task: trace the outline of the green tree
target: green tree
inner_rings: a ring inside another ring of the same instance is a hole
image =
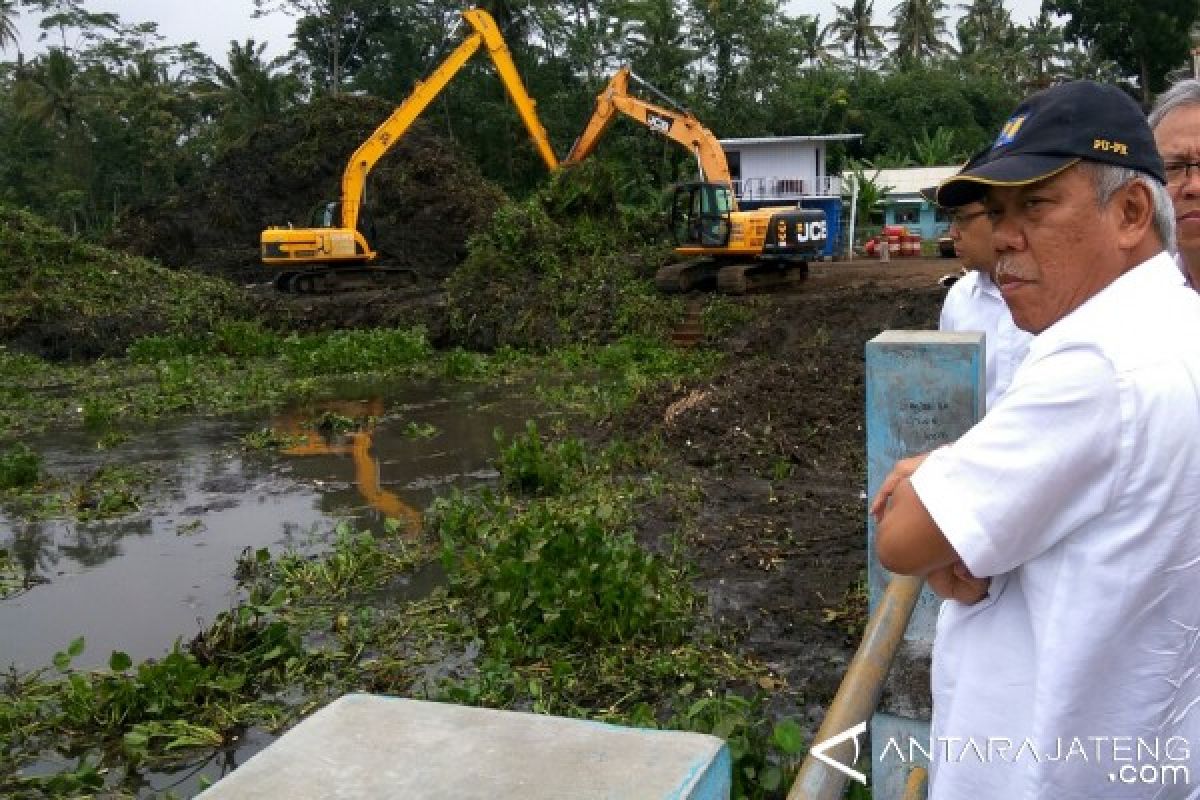
[[[1049,85],[1051,71],[1064,43],[1062,28],[1054,23],[1049,13],[1043,8],[1037,18],[1031,20],[1027,26],[1022,26],[1021,31],[1023,45],[1022,49],[1030,67],[1029,80],[1035,88],[1043,88]]]
[[[0,50],[6,50],[10,44],[14,46],[18,44],[18,36],[16,24],[16,19],[18,12],[16,5],[16,0],[0,0]]]
[[[843,183],[843,193],[848,205],[854,202],[856,217],[864,238],[868,238],[865,230],[874,223],[873,216],[880,212],[882,204],[894,187],[884,184],[880,179],[881,169],[868,162],[852,162],[850,162],[847,178]]]
[[[59,134],[68,134],[74,130],[79,120],[83,91],[79,78],[80,71],[75,61],[65,50],[56,47],[31,62],[23,72],[16,88],[17,106],[23,116]]]
[[[293,76],[279,71],[287,59],[282,56],[267,62],[263,57],[267,43],[256,43],[254,39],[247,39],[243,45],[232,40],[228,58],[228,67],[215,67],[218,86],[215,92],[221,107],[223,140],[228,143],[248,135],[261,123],[275,118],[293,102],[298,88]]]
[[[829,24],[829,31],[836,36],[855,62],[856,68],[861,69],[864,62],[870,63],[876,54],[885,49],[882,37],[883,27],[873,25],[873,0],[854,0],[850,6],[833,5],[836,13],[835,19]]]
[[[913,139],[912,148],[913,160],[917,166],[939,166],[960,163],[966,160],[968,154],[958,143],[954,130],[947,127],[938,126],[931,135],[928,129],[924,129]]]
[[[1154,92],[1165,89],[1167,73],[1185,62],[1189,55],[1191,44],[1189,33],[1200,11],[1200,5],[1194,0],[1142,0],[1136,3],[1125,0],[1043,0],[1043,10],[1070,17],[1063,30],[1066,40],[1084,44],[1095,44],[1097,56],[1114,61],[1126,75],[1136,79],[1144,103],[1149,104]]]
[[[315,73],[324,79],[323,90],[336,95],[342,90],[346,71],[352,70],[361,57],[360,49],[368,27],[378,13],[383,13],[384,0],[254,0],[254,16],[258,17],[281,13],[298,18],[296,33],[298,46],[303,46],[303,53],[309,58]]]
[[[1005,9],[1003,0],[973,0],[968,4],[963,4],[958,7],[965,12],[957,24],[957,31],[960,55],[968,56],[979,52],[998,49],[1004,45],[1006,36],[1012,27],[1010,13]]]
[[[811,67],[833,65],[836,59],[829,47],[827,40],[829,29],[821,26],[819,15],[802,15],[798,21],[797,34],[799,38],[801,58],[804,63]]]
[[[950,50],[945,39],[947,31],[945,19],[942,13],[945,9],[945,0],[901,0],[892,10],[893,22],[890,32],[896,41],[893,56],[901,67],[923,62]]]

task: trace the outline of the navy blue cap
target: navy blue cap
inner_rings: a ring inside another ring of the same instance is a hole
[[[1005,123],[991,147],[975,158],[959,173],[938,185],[936,195],[939,205],[955,207],[983,198],[988,186],[1019,186],[1046,179],[1081,161],[1091,161],[1138,170],[1165,184],[1163,164],[1144,114],[1135,101],[1119,88],[1088,81],[1074,81],[1045,89],[1028,97]]]

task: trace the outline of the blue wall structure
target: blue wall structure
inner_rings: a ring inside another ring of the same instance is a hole
[[[866,344],[867,504],[897,461],[955,441],[983,416],[985,399],[983,334],[922,331],[886,331]],[[925,587],[909,622],[901,652],[892,667],[887,699],[871,721],[872,758],[871,777],[874,798],[901,798],[908,771],[923,760],[917,751],[915,764],[906,758],[915,752],[909,745],[914,741],[929,750],[928,691],[928,656],[931,651],[940,600]],[[867,515],[869,609],[874,612],[891,577],[875,556],[875,522]],[[919,693],[910,689],[917,680],[924,683]]]
[[[914,203],[894,203],[885,205],[884,213],[886,225],[902,224],[912,229],[914,233],[919,233],[924,240],[935,240],[946,233],[949,227],[949,220],[937,220],[937,209],[927,202],[922,202],[918,210],[918,219],[916,223],[899,221],[900,211],[909,211],[916,207]]]

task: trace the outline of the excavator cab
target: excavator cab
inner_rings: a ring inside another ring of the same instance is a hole
[[[332,228],[336,227],[340,224],[341,216],[341,202],[336,200],[322,203],[316,206],[313,210],[310,217],[310,223],[313,228]]]
[[[674,190],[671,215],[671,228],[675,245],[679,247],[686,246],[712,248],[724,247],[728,244],[731,231],[731,214],[734,204],[731,189],[727,185],[705,182],[698,182],[677,185]]]

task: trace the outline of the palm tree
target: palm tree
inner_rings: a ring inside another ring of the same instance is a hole
[[[876,53],[884,49],[884,44],[881,36],[882,26],[873,25],[873,0],[854,0],[851,6],[834,5],[836,17],[828,26],[827,31],[835,34],[856,62],[856,67],[860,69],[864,60],[868,60]]]
[[[262,57],[268,43],[257,43],[251,37],[243,44],[231,40],[228,69],[217,65],[216,74],[220,87],[217,91],[225,111],[224,128],[230,138],[235,140],[249,133],[261,122],[277,118],[294,96],[294,82],[292,76],[277,72],[287,58],[283,56],[266,63]]]
[[[968,55],[981,51],[997,49],[1003,42],[1006,34],[1012,26],[1010,14],[1005,8],[1003,0],[973,0],[968,4],[964,3],[957,6],[965,13],[956,26],[961,54]]]
[[[73,59],[63,50],[57,47],[30,63],[16,89],[17,105],[23,116],[60,133],[70,133],[79,119],[82,101],[82,93],[79,83],[79,68]]]
[[[943,38],[947,35],[946,22],[940,14],[945,10],[945,0],[902,0],[892,10],[894,21],[890,31],[897,41],[893,54],[899,63],[906,64],[924,61],[949,49]]]
[[[1023,50],[1027,61],[1032,67],[1030,82],[1033,86],[1040,88],[1050,85],[1050,68],[1058,56],[1064,43],[1062,28],[1054,24],[1048,12],[1043,9],[1038,17],[1027,26],[1022,27]]]
[[[799,17],[798,35],[803,62],[812,67],[829,65],[834,62],[834,57],[827,44],[826,37],[829,32],[829,27],[821,28],[819,15],[803,15]]]
[[[18,12],[16,5],[16,0],[0,0],[0,50],[6,50],[8,45],[18,45],[18,34],[16,24],[16,19]]]

